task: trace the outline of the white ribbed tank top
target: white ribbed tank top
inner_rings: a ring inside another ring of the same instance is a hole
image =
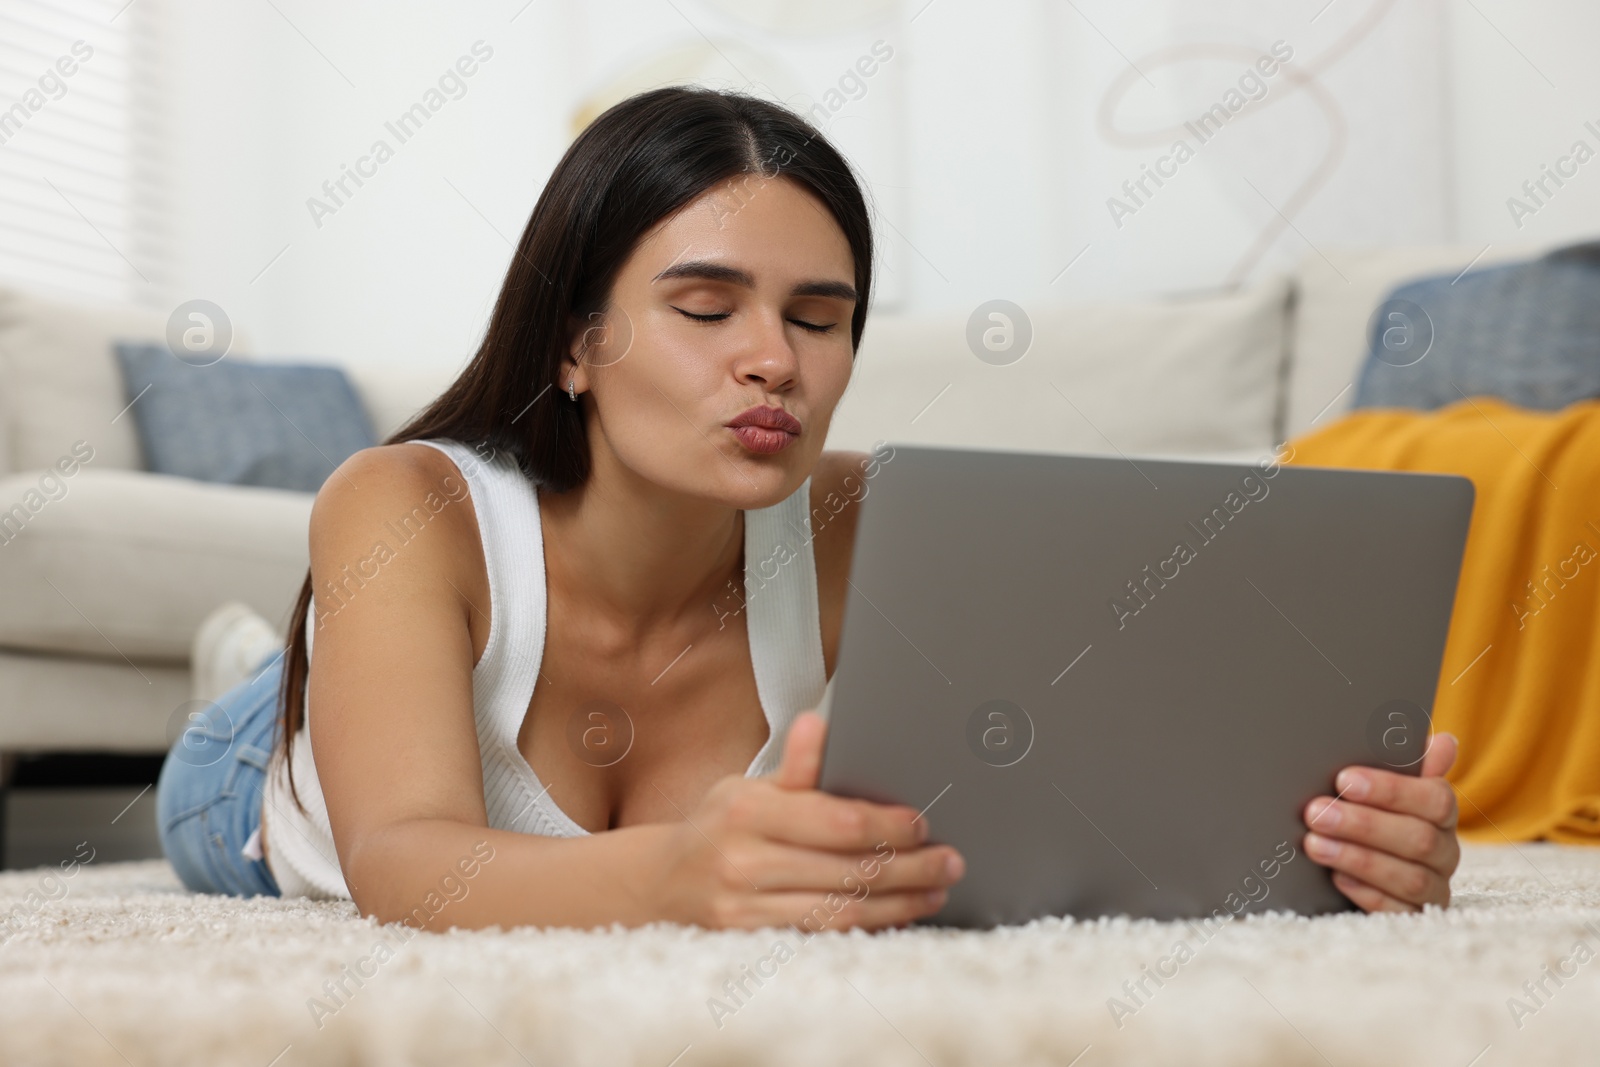
[[[441,439],[415,442],[438,448],[454,462],[468,486],[479,528],[490,591],[490,628],[485,648],[472,673],[472,690],[489,827],[556,837],[587,835],[550,797],[515,744],[538,677],[546,637],[547,599],[542,532],[535,487],[508,454],[485,461],[468,444]],[[826,685],[815,567],[811,541],[808,479],[791,496],[770,507],[745,512],[745,613],[754,677],[770,736],[745,772],[748,777],[775,771],[790,723],[800,711],[820,706]],[[284,897],[351,898],[339,864],[310,741],[308,700],[303,725],[294,738],[293,781],[308,813],[303,816],[292,800],[281,757],[273,757],[265,786],[268,865]],[[309,662],[315,626],[314,603],[307,615],[306,640]]]

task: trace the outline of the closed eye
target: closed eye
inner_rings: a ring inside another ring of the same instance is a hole
[[[673,307],[682,314],[695,321],[704,322],[709,322],[720,321],[729,317],[731,313],[699,314],[692,313],[680,308]]]
[[[721,321],[729,317],[732,313],[696,314],[674,306],[674,310],[678,310],[682,314],[693,321],[708,323]],[[790,322],[810,332],[819,333],[828,333],[838,324],[818,324],[796,319],[789,319]]]

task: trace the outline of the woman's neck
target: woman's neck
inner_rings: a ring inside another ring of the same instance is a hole
[[[740,574],[744,526],[742,511],[668,491],[602,459],[583,485],[562,494],[539,494],[547,572],[553,585],[576,591],[622,625],[640,632],[711,610],[726,598],[729,582]]]

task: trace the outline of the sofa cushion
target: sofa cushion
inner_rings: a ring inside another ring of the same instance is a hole
[[[1303,258],[1296,272],[1291,352],[1286,389],[1283,437],[1291,438],[1352,409],[1357,378],[1367,354],[1371,318],[1387,293],[1404,282],[1427,275],[1449,272],[1452,279],[1471,264],[1473,270],[1540,253],[1546,246],[1510,243],[1503,245],[1461,245],[1382,247],[1323,247]]]
[[[1033,338],[1021,358],[1003,364],[979,358],[983,323],[975,332],[967,316],[874,316],[869,319],[850,385],[834,416],[828,447],[867,450],[879,439],[900,443],[1065,452],[1188,453],[1270,449],[1287,328],[1287,281],[1280,278],[1234,293],[1199,297],[1025,308]]]
[[[112,660],[0,650],[0,691],[7,695],[0,703],[0,750],[107,751],[134,753],[161,753],[169,746],[173,720],[190,700],[190,673],[186,665],[148,663],[131,665],[118,658]]]
[[[315,492],[345,458],[376,443],[366,413],[343,370],[335,366],[224,361],[198,367],[176,357],[165,343],[145,344],[115,344],[132,418],[136,421],[146,470],[216,483],[259,486]]]
[[[1450,274],[1432,276],[1400,286],[1384,298],[1381,318],[1370,331],[1369,350],[1357,384],[1354,406],[1433,410],[1472,396],[1494,396],[1525,408],[1554,411],[1580,400],[1600,397],[1600,242],[1559,249],[1541,258],[1474,270],[1459,279]]]
[[[226,600],[241,600],[283,628],[309,563],[308,530],[313,494],[271,489],[212,485],[178,477],[101,468],[98,455],[44,488],[38,472],[0,476],[0,632],[0,647],[78,653],[115,661],[151,659],[186,663],[192,638],[205,615]]]
[[[10,436],[10,470],[23,471],[51,466],[78,438],[90,441],[103,468],[136,469],[141,465],[133,420],[116,416],[126,403],[111,351],[113,338],[158,339],[164,335],[165,318],[150,312],[114,306],[60,303],[14,290],[0,289],[0,403]]]
[[[30,471],[52,466],[79,439],[87,440],[96,451],[98,468],[137,469],[142,465],[133,419],[122,412],[127,402],[111,346],[118,340],[157,342],[166,336],[168,314],[123,306],[59,301],[0,286],[0,429],[7,433],[3,471]],[[236,329],[230,352],[245,352],[249,345]]]

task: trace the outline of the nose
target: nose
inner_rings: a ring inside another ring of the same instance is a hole
[[[761,385],[767,392],[780,392],[788,390],[796,384],[799,366],[796,354],[785,331],[785,323],[781,312],[770,316],[752,317],[751,333],[742,347],[733,369],[738,382]]]

